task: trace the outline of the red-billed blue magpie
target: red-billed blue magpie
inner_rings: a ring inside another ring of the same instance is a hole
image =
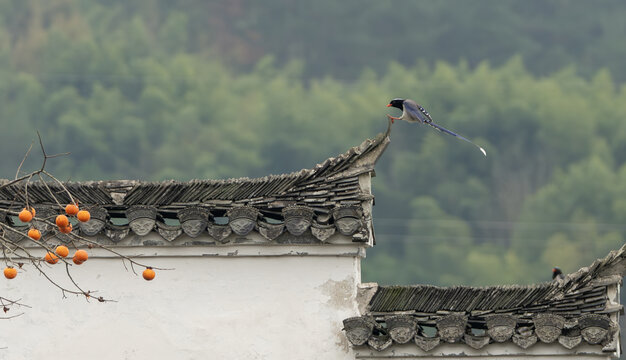
[[[466,138],[442,127],[433,123],[433,121],[429,113],[421,106],[412,100],[408,99],[394,98],[396,99],[391,100],[387,107],[395,107],[402,110],[402,115],[399,117],[394,117],[387,114],[392,123],[396,120],[404,120],[410,123],[418,122],[421,123],[425,123],[438,130],[461,139],[470,143],[479,148],[482,153],[486,156],[486,151],[481,147],[472,142]]]

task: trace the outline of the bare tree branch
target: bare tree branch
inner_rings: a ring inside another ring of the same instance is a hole
[[[56,256],[55,251],[46,239],[42,238],[37,241],[30,239],[34,246],[54,255],[57,259],[65,264],[66,275],[72,284],[73,289],[59,284],[41,267],[43,259],[39,256],[34,256],[28,248],[21,244],[24,238],[28,238],[27,234],[8,225],[0,222],[0,247],[6,263],[22,268],[24,264],[23,260],[29,263],[49,282],[60,290],[64,299],[69,294],[85,296],[86,300],[94,298],[100,302],[109,302],[114,300],[106,299],[102,296],[94,297],[95,291],[85,289],[75,281],[71,270],[74,265],[64,257]],[[43,176],[47,177],[61,188],[59,192],[67,195],[71,203],[77,204],[73,196],[66,186],[46,169],[48,159],[69,155],[69,152],[50,155],[46,152],[40,133],[37,132],[40,147],[43,155],[43,159],[40,168],[21,176],[22,168],[31,152],[33,145],[32,142],[19,165],[14,179],[0,184],[1,189],[24,182],[22,191],[18,185],[14,201],[19,198],[18,194],[23,191],[23,199],[26,209],[31,210],[28,187],[35,176],[37,177],[62,212],[64,208],[57,196]],[[138,262],[134,259],[142,255],[128,256],[71,231],[67,235],[72,246],[77,249],[80,245],[90,248],[98,247],[120,258],[125,269],[129,271],[126,261],[130,264],[131,271],[136,275],[135,266],[164,270],[171,270],[171,269],[155,267]],[[0,296],[0,304],[6,313],[13,306],[28,306],[19,302],[19,300],[11,300]],[[56,224],[49,219],[33,216],[32,220],[56,229]],[[14,206],[12,202],[8,209],[0,208],[0,212],[13,216],[19,216],[18,212],[10,210]],[[9,233],[18,235],[15,241],[8,237]],[[7,319],[22,315],[17,314],[6,317],[0,317],[0,319]]]

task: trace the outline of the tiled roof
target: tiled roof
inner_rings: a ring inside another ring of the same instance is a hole
[[[550,342],[557,340],[567,348],[572,348],[584,340],[589,343],[609,346],[618,327],[611,317],[622,310],[619,300],[610,298],[609,287],[620,284],[626,265],[626,245],[589,265],[556,281],[526,286],[516,285],[481,287],[458,286],[452,287],[440,287],[427,285],[405,286],[379,286],[372,296],[364,316],[345,319],[347,335],[353,345],[369,344],[373,349],[382,350],[396,343],[412,341],[423,350],[428,351],[441,342],[463,342],[475,348],[480,348],[492,342],[512,341],[524,349],[537,341]]]
[[[171,243],[183,232],[194,238],[206,232],[219,242],[229,242],[231,233],[242,236],[255,229],[268,240],[292,241],[294,236],[303,237],[315,242],[325,241],[337,231],[352,237],[354,241],[366,241],[370,236],[369,224],[372,216],[363,212],[363,205],[374,199],[369,190],[364,190],[359,182],[360,175],[373,173],[375,163],[389,143],[389,130],[336,157],[330,158],[312,168],[291,173],[252,179],[244,178],[221,180],[208,180],[148,182],[134,180],[67,182],[63,184],[81,205],[91,210],[92,220],[86,223],[80,223],[76,230],[87,236],[102,234],[117,244],[132,231],[137,235],[145,235],[155,229],[163,238],[163,244]],[[28,185],[29,202],[40,214],[52,217],[62,211],[50,194],[50,189],[61,204],[71,201],[58,184],[33,182]],[[0,208],[18,211],[25,205],[23,184],[1,187],[7,180],[0,180]],[[21,225],[14,216],[0,216],[0,222],[16,227]],[[43,231],[55,231],[39,224]],[[280,237],[283,233],[292,235]]]

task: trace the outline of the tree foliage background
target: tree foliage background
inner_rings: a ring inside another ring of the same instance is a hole
[[[51,153],[72,150],[72,157],[52,163],[54,173],[77,181],[126,178],[149,180],[258,176],[299,170],[339,153],[386,129],[385,106],[392,97],[410,97],[427,108],[437,123],[460,132],[486,148],[487,159],[469,145],[415,124],[394,124],[390,146],[377,165],[375,221],[377,244],[364,262],[364,280],[389,284],[416,283],[488,285],[549,280],[551,266],[558,265],[568,273],[623,244],[626,225],[626,57],[626,3],[618,0],[584,1],[544,0],[336,1],[236,0],[223,1],[9,0],[0,3],[0,178],[11,178],[37,128],[43,135]]]

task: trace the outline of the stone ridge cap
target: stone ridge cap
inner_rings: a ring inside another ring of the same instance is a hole
[[[248,177],[241,177],[221,179],[194,179],[183,181],[171,179],[160,181],[146,181],[135,179],[99,180],[71,181],[63,182],[64,185],[98,186],[102,186],[108,189],[119,187],[123,188],[127,187],[131,188],[140,185],[161,185],[170,184],[174,185],[197,184],[213,184],[217,185],[228,184],[264,182],[271,180],[293,178],[299,178],[311,175],[315,175],[316,171],[332,165],[336,165],[349,159],[354,156],[358,157],[371,150],[381,144],[388,144],[389,129],[386,133],[380,133],[372,139],[366,139],[361,144],[352,147],[345,152],[333,157],[328,158],[322,162],[315,165],[311,168],[306,168],[288,173],[276,174],[271,174],[261,177],[252,178]],[[382,154],[382,151],[379,155],[369,161],[373,165]],[[0,185],[7,183],[12,180],[0,178]],[[33,181],[33,183],[39,183],[39,181]]]
[[[158,181],[151,180],[125,179],[103,180],[68,181],[63,181],[63,185],[97,186],[101,186],[107,189],[124,188],[130,188],[143,185],[168,185],[203,184],[201,183],[214,184],[225,184],[257,182],[262,182],[282,178],[287,178],[291,177],[295,178],[302,175],[306,172],[312,171],[314,169],[304,169],[296,172],[281,174],[274,174],[253,178],[246,177],[219,179],[202,179],[180,180],[170,179]],[[6,179],[0,179],[0,185],[9,181]],[[41,182],[38,180],[31,182],[36,184]]]
[[[459,285],[447,286],[442,286],[427,284],[398,285],[379,285],[378,289],[388,290],[389,291],[393,290],[426,289],[449,290],[467,290],[471,289],[476,290],[493,290],[500,289],[504,290],[525,289],[544,287],[550,287],[554,284],[550,281],[543,282],[523,285],[523,284],[488,285],[484,286]]]

